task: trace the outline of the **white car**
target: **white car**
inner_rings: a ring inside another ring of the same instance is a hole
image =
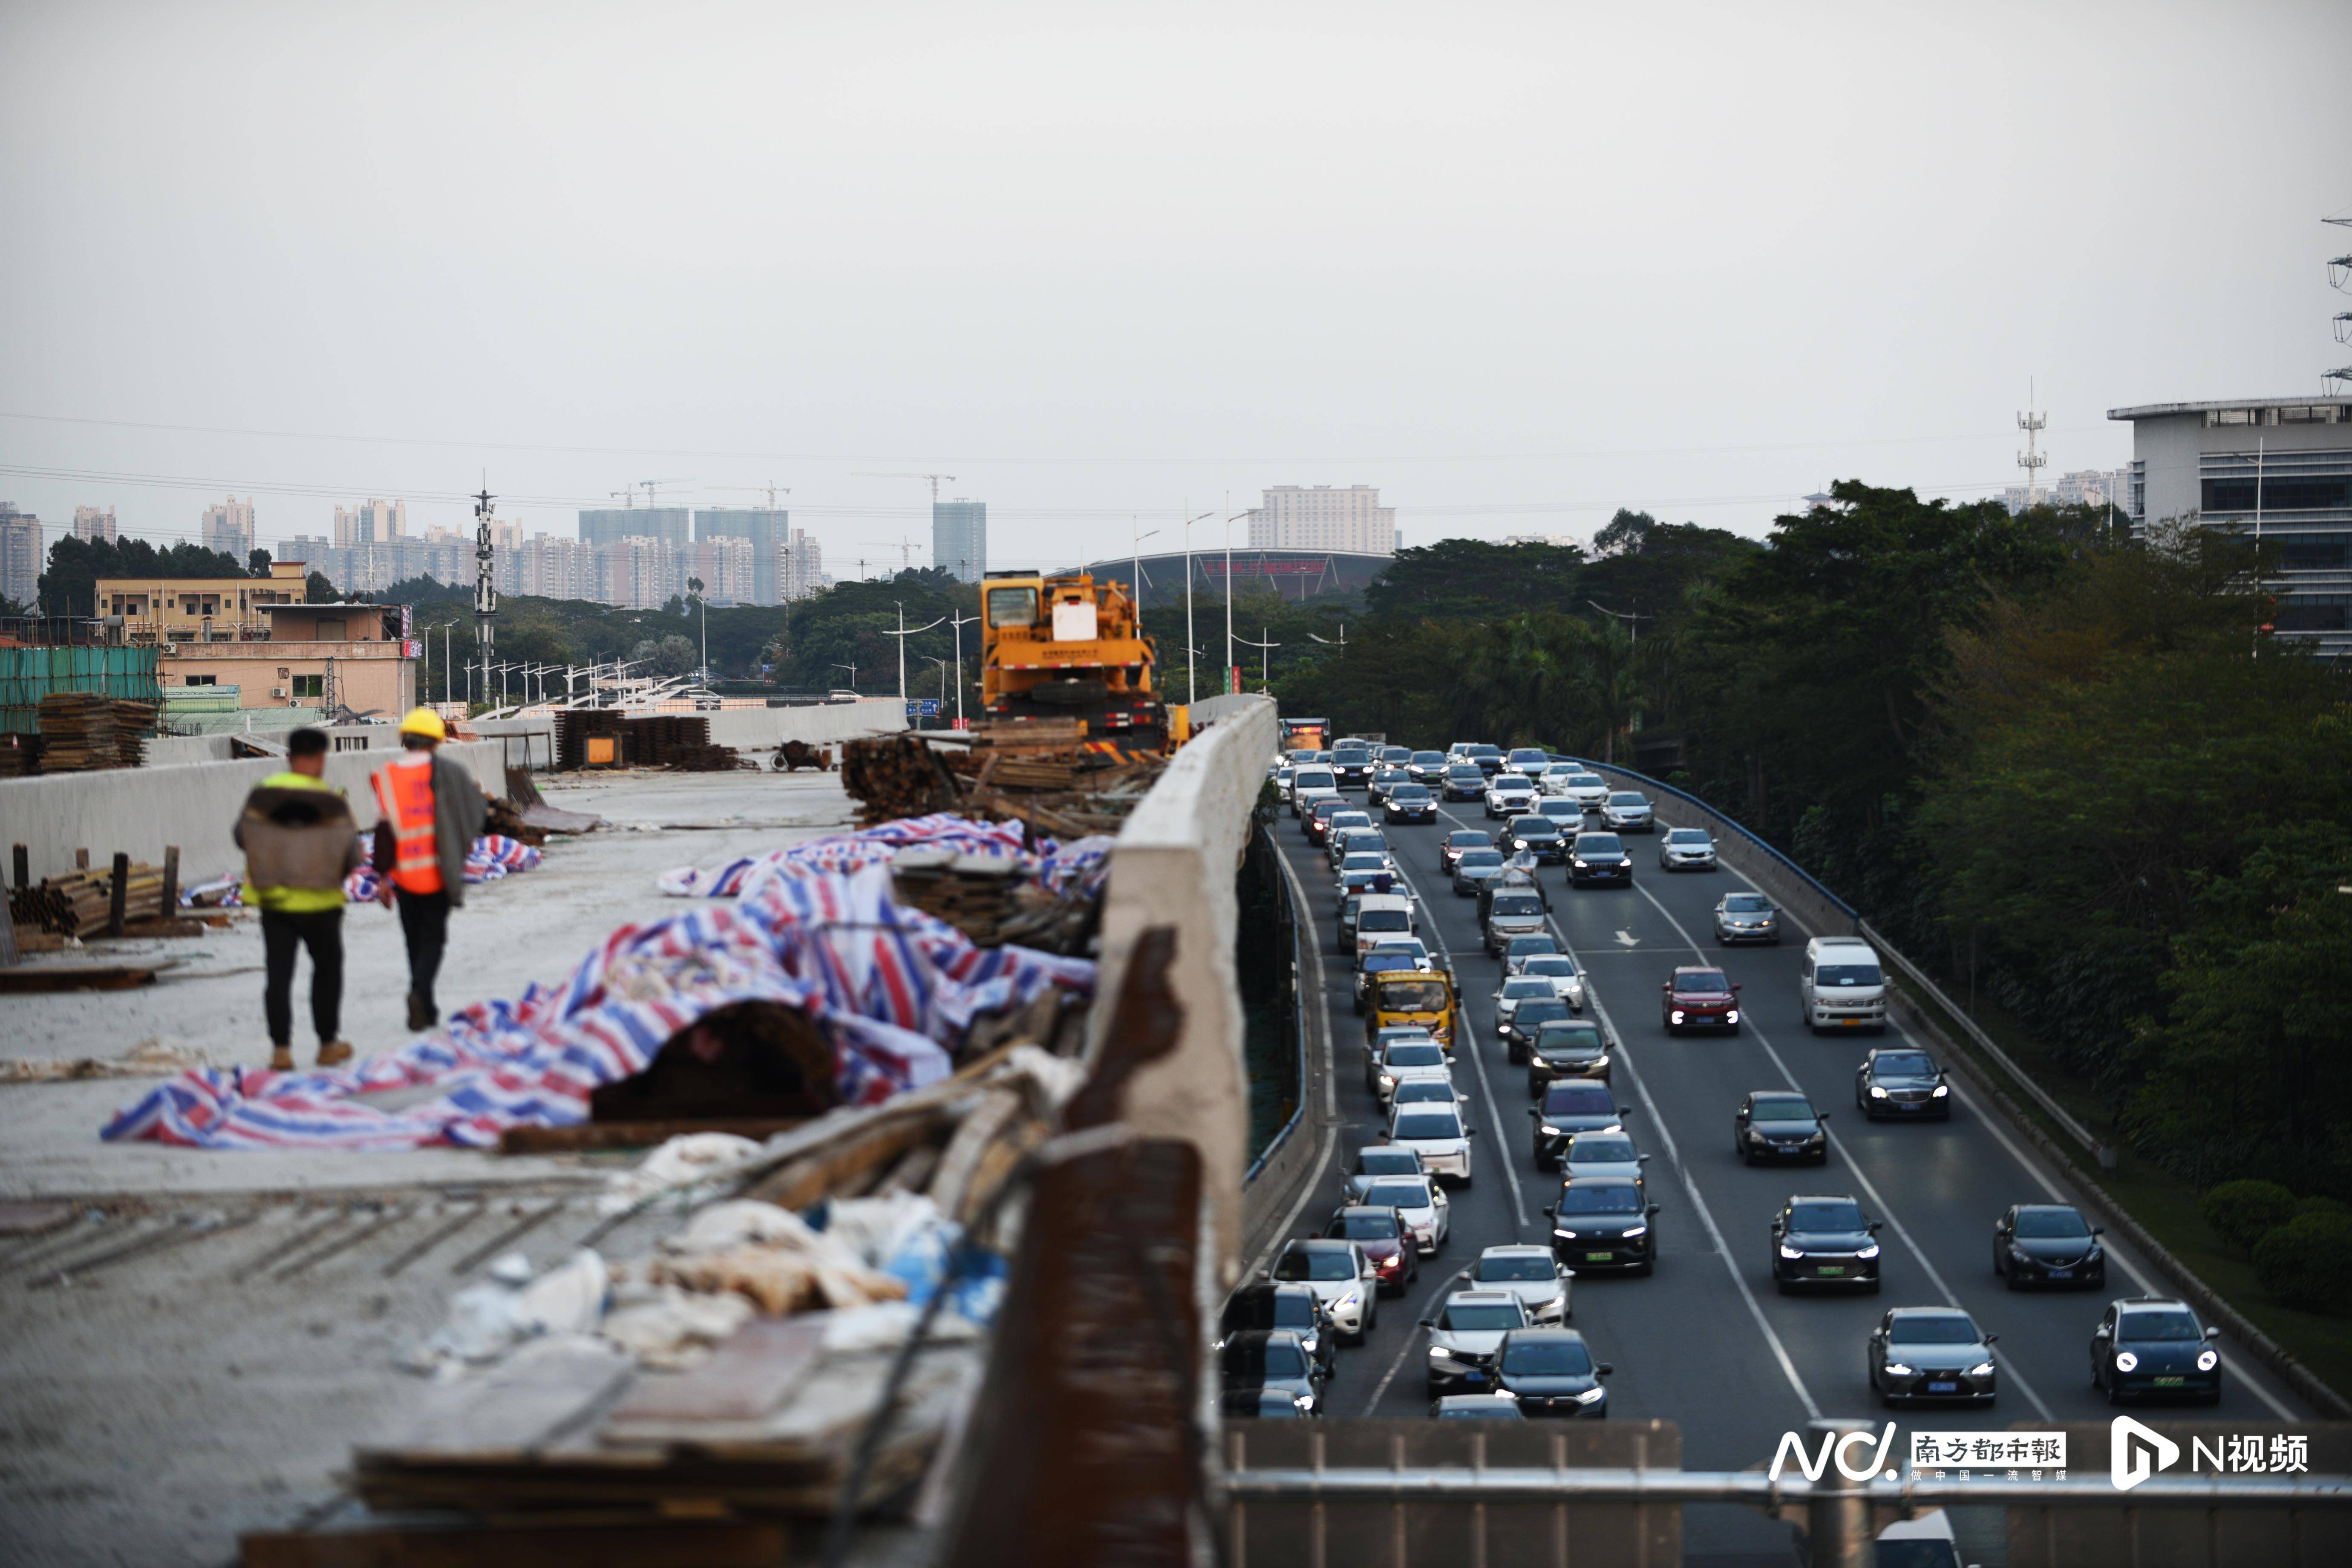
[[[1481,1290],[1506,1291],[1517,1298],[1533,1324],[1563,1325],[1571,1314],[1570,1288],[1573,1273],[1559,1263],[1549,1247],[1538,1245],[1511,1244],[1486,1247],[1475,1263],[1458,1276],[1465,1284]]]
[[[1507,1333],[1531,1326],[1519,1301],[1509,1293],[1471,1289],[1449,1294],[1440,1316],[1420,1322],[1431,1333],[1426,1360],[1427,1393],[1434,1400],[1451,1394],[1494,1394],[1499,1391],[1494,1363]],[[1511,1404],[1507,1397],[1496,1403]]]
[[[1485,815],[1489,818],[1505,818],[1530,813],[1533,809],[1534,791],[1531,782],[1523,774],[1505,771],[1497,773],[1489,782],[1484,799]]]
[[[1551,984],[1555,994],[1569,1005],[1571,1010],[1580,1013],[1583,1010],[1586,993],[1584,981],[1574,958],[1566,952],[1533,956],[1525,961],[1518,971],[1517,979],[1541,978]]]
[[[1549,797],[1563,796],[1566,793],[1570,780],[1585,770],[1573,762],[1555,761],[1549,763],[1534,778],[1540,795]]]
[[[1336,1331],[1345,1342],[1361,1343],[1375,1326],[1377,1314],[1376,1272],[1373,1263],[1357,1244],[1339,1238],[1308,1238],[1288,1241],[1263,1277],[1276,1282],[1304,1284],[1310,1288],[1332,1320]]]
[[[1337,773],[1325,764],[1297,767],[1293,773],[1288,794],[1291,814],[1297,818],[1311,809],[1316,800],[1339,795]]]
[[[1458,1105],[1466,1101],[1467,1097],[1459,1091],[1447,1069],[1421,1069],[1400,1072],[1385,1098],[1385,1108],[1392,1112],[1406,1106],[1425,1105]]]
[[[1599,810],[1603,828],[1620,833],[1654,831],[1654,821],[1652,804],[1638,791],[1622,790],[1609,792]]]
[[[1335,869],[1335,879],[1344,882],[1349,873],[1360,871],[1371,872],[1386,871],[1393,875],[1396,868],[1385,851],[1374,850],[1350,850],[1343,856]]]
[[[1648,1156],[1638,1153],[1630,1136],[1622,1131],[1578,1132],[1570,1137],[1560,1158],[1563,1178],[1613,1176],[1641,1181]]]
[[[1450,1201],[1441,1186],[1428,1175],[1378,1177],[1365,1182],[1361,1194],[1349,1199],[1353,1205],[1395,1208],[1412,1237],[1418,1251],[1424,1257],[1432,1256],[1444,1246],[1450,1232]]]
[[[1598,812],[1610,792],[1606,780],[1588,771],[1570,775],[1560,792],[1564,795],[1578,802],[1585,812]]]
[[[1667,830],[1661,837],[1658,847],[1658,863],[1664,869],[1717,869],[1717,848],[1705,829],[1694,827],[1675,827]]]
[[[1425,1104],[1399,1108],[1391,1112],[1386,1139],[1391,1144],[1411,1149],[1421,1156],[1425,1168],[1437,1176],[1453,1178],[1467,1187],[1473,1181],[1470,1140],[1475,1131],[1465,1126],[1458,1106]]]

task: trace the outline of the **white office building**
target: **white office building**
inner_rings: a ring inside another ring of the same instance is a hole
[[[1395,508],[1381,506],[1377,487],[1277,486],[1264,490],[1262,506],[1248,512],[1248,545],[1251,549],[1327,551],[1391,556],[1396,549]]]

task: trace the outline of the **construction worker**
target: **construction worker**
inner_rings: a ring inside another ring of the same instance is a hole
[[[397,901],[411,971],[406,1022],[412,1032],[430,1028],[439,1021],[433,986],[446,949],[448,911],[463,903],[465,859],[486,822],[486,797],[466,769],[436,753],[447,732],[440,715],[421,706],[409,713],[398,727],[404,752],[371,778],[382,815],[376,831],[373,863],[384,879],[379,897],[387,907]]]
[[[352,1047],[340,1037],[339,1018],[342,977],[341,926],[345,901],[343,880],[360,863],[358,830],[351,807],[341,793],[322,781],[330,742],[323,731],[299,727],[288,735],[287,768],[266,778],[248,795],[232,837],[247,856],[246,902],[258,909],[265,948],[265,1016],[272,1047],[270,1068],[279,1071],[294,1070],[290,989],[299,949],[308,948],[313,967],[310,1010],[320,1043],[317,1065],[330,1068],[352,1058]]]

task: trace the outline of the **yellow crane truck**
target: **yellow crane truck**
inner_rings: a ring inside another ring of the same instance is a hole
[[[994,726],[1050,720],[1080,720],[1088,740],[1120,740],[1145,750],[1162,750],[1170,741],[1171,714],[1157,691],[1155,644],[1140,632],[1135,603],[1126,586],[1112,579],[1097,584],[1089,574],[988,573],[982,582],[982,701],[985,723]]]

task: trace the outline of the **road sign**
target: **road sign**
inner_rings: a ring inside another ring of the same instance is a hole
[[[919,718],[936,718],[940,711],[940,703],[938,699],[910,700],[907,703],[908,717],[910,721]]]

